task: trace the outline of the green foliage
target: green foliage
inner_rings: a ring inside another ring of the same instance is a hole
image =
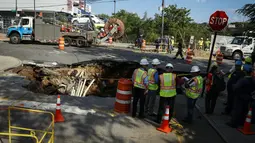
[[[177,42],[179,41],[184,43],[184,46],[186,43],[187,45],[191,35],[195,36],[195,38],[199,38],[200,39],[201,37],[206,38],[210,37],[211,33],[210,29],[206,23],[202,24],[198,24],[194,22],[192,18],[190,16],[190,10],[185,8],[178,8],[177,5],[170,5],[164,9],[164,35],[174,36]],[[161,31],[162,19],[161,14],[155,14],[154,18],[148,18],[147,13],[148,12],[145,12],[143,17],[141,18],[135,13],[128,12],[124,10],[120,10],[112,17],[115,17],[121,20],[122,20],[125,25],[125,33],[127,34],[129,42],[130,41],[134,41],[137,37],[139,34],[143,34],[147,42],[153,42],[158,38],[161,36]],[[103,15],[109,17],[111,16]]]
[[[255,3],[253,4],[245,4],[242,8],[237,10],[236,12],[238,12],[238,13],[243,15],[249,18],[251,22],[255,22]]]
[[[103,19],[107,18],[105,19],[108,19],[111,17],[109,15],[105,14],[99,14],[96,16]]]

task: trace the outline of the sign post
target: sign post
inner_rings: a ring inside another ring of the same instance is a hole
[[[214,49],[217,33],[218,32],[222,30],[227,26],[228,22],[228,17],[224,11],[217,11],[213,13],[210,17],[209,21],[209,25],[214,32],[214,34],[212,46],[209,59],[208,62],[207,69],[206,74],[207,72],[206,76],[207,76],[211,65],[212,56]],[[203,97],[205,88],[205,83],[204,81],[203,87],[202,94],[201,92],[201,97]]]
[[[214,36],[211,50],[209,59],[207,69],[207,73],[208,73],[210,68],[212,56],[214,49],[215,42],[216,40],[217,32],[221,31],[222,30],[227,26],[228,22],[228,17],[224,11],[217,11],[213,13],[210,17],[209,21],[209,25],[214,32]]]

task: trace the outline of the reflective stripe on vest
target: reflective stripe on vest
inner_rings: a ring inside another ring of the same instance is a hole
[[[203,78],[200,76],[196,76],[198,77],[194,77],[193,79],[195,83],[196,84],[191,87],[187,89],[186,90],[186,95],[190,98],[195,99],[199,97],[202,91],[203,85]]]
[[[139,67],[139,69],[136,69],[134,75],[135,81],[134,82],[134,86],[140,88],[145,89],[144,80],[144,79],[147,75],[147,72],[143,70],[142,71]]]
[[[176,74],[170,73],[165,73],[161,75],[160,76],[160,96],[165,97],[171,97],[176,96]]]
[[[152,69],[152,68],[148,70],[148,78],[149,82],[148,89],[151,90],[157,90],[158,88],[158,86],[159,85],[155,84],[155,80],[154,76],[157,71],[156,69]]]

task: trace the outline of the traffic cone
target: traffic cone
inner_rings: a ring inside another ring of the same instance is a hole
[[[58,95],[57,100],[56,109],[55,116],[55,120],[53,121],[58,122],[64,122],[64,118],[61,112],[61,108],[60,105],[61,107],[60,99],[60,95]]]
[[[244,127],[240,129],[237,130],[241,131],[243,134],[247,135],[250,135],[255,134],[255,132],[252,132],[251,129],[251,123],[252,113],[252,109],[251,107],[247,115],[244,125]]]
[[[172,131],[172,128],[169,127],[169,112],[170,106],[166,106],[165,114],[162,119],[162,123],[160,127],[156,129],[158,130],[165,133],[168,133]]]

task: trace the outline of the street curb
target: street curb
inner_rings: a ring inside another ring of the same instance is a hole
[[[207,120],[211,127],[215,128],[214,129],[217,133],[223,140],[225,143],[230,143],[221,131],[216,127],[211,119],[204,114],[203,113],[199,105],[196,104],[195,106],[200,113],[200,115],[201,113],[203,117]]]

